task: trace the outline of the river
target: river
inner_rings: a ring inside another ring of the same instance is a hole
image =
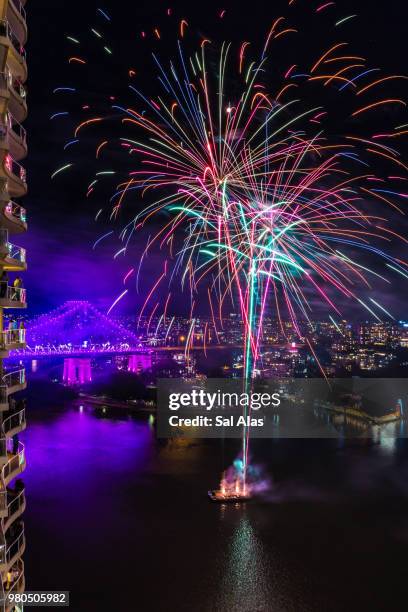
[[[216,485],[222,470],[236,457],[238,441],[157,441],[149,417],[113,416],[73,401],[63,406],[31,409],[27,431],[21,436],[26,445],[27,467],[24,477],[27,496],[25,518],[27,546],[25,556],[27,590],[70,590],[71,608],[77,612],[124,611],[253,612],[406,611],[405,591],[408,551],[408,441],[388,438],[373,446],[368,440],[340,445],[338,440],[258,440],[252,444],[253,460],[262,463],[273,482],[270,490],[262,500],[235,507],[211,504],[205,492]]]

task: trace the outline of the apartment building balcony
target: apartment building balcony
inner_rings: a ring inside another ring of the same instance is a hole
[[[21,367],[21,369],[10,372],[4,375],[3,376],[0,382],[0,411],[8,411],[10,407],[9,404],[9,396],[25,389],[27,385],[26,380],[26,376],[25,369]]]
[[[3,115],[8,108],[15,119],[21,123],[26,119],[28,110],[26,101],[27,91],[25,86],[20,78],[13,75],[11,71],[6,67],[5,72],[0,73],[0,110]]]
[[[25,449],[23,444],[19,442],[17,453],[7,452],[6,461],[1,470],[1,483],[2,491],[1,489],[2,498],[0,504],[0,508],[6,503],[6,507],[2,514],[5,515],[6,509],[8,513],[8,500],[6,487],[12,480],[25,470],[26,465],[25,456]],[[6,494],[4,499],[4,493]]]
[[[18,161],[27,156],[27,136],[25,128],[9,113],[6,113],[6,122],[0,122],[0,145],[1,149],[11,154],[12,158]]]
[[[0,43],[6,51],[8,50],[7,56],[4,57],[5,54],[3,50],[2,66],[7,62],[11,72],[17,77],[25,81],[27,77],[27,70],[26,53],[24,47],[17,34],[12,27],[9,21],[5,20],[0,20]]]
[[[0,307],[5,308],[27,308],[26,297],[26,289],[19,287],[15,287],[12,285],[8,284],[8,281],[0,281]]]
[[[13,244],[9,242],[9,235],[7,229],[0,229],[0,267],[8,272],[11,271],[24,271],[27,269],[26,256],[26,250],[19,246]]]
[[[26,347],[26,330],[18,328],[16,329],[7,329],[0,333],[0,358],[3,359],[8,358],[10,350],[23,349]]]
[[[26,251],[23,247],[7,242],[4,246],[4,250],[0,242],[0,257],[3,256],[2,265],[3,269],[10,271],[24,271],[27,269],[26,256]],[[1,235],[2,230],[0,230]]]
[[[2,519],[2,523],[3,533],[5,533],[18,518],[25,512],[26,505],[25,491],[23,487],[22,489],[12,490],[7,489],[7,515]]]
[[[3,529],[2,534],[6,530],[17,517],[20,514],[24,511],[25,503],[24,486],[21,481],[16,483],[13,489],[7,486],[7,482],[10,482],[15,476],[20,474],[25,468],[25,462],[20,457],[16,459],[17,454],[13,454],[12,450],[6,448],[11,444],[4,436],[0,441],[1,452],[0,475],[0,518]]]
[[[2,399],[2,393],[4,389],[8,399],[8,396],[23,390],[25,389],[27,384],[26,379],[26,372],[24,368],[20,368],[20,369],[9,372],[3,375],[2,379],[2,384],[0,387],[0,396]]]
[[[22,523],[16,531],[15,537],[6,536],[0,546],[0,572],[8,572],[21,557],[25,549],[25,542],[24,527]]]
[[[20,164],[8,153],[4,153],[3,157],[3,161],[0,167],[0,180],[2,179],[6,181],[7,191],[11,198],[15,198],[22,197],[27,194],[26,172],[25,168]]]
[[[26,12],[22,2],[19,0],[8,0],[7,18],[10,23],[12,28],[21,44],[24,45],[27,40],[27,33]]]
[[[11,113],[8,113],[8,135],[9,149],[13,157],[18,161],[19,161],[27,156],[28,149],[27,144],[27,133],[24,127],[17,120]]]
[[[13,201],[9,200],[9,201],[0,202],[0,224],[11,233],[18,234],[27,231],[27,218],[26,209]]]
[[[5,612],[12,612],[15,608],[15,603],[10,600],[9,595],[18,593],[20,594],[25,591],[25,585],[24,564],[22,559],[18,559],[16,563],[11,567],[10,572],[12,577],[12,581],[8,586],[6,582],[3,587],[4,593],[4,608]]]
[[[15,435],[25,430],[26,426],[26,417],[25,408],[21,410],[12,414],[4,420],[2,425],[3,439],[7,439],[11,438]]]
[[[12,450],[7,450],[8,442],[2,439],[0,444],[5,447],[4,454],[2,458],[3,463],[0,474],[0,513],[2,529],[0,533],[0,537],[24,511],[26,502],[24,492],[24,488],[19,487],[17,483],[13,489],[8,487],[8,484],[22,472],[23,472],[26,466],[25,459],[25,451],[23,443],[18,443],[18,447],[17,452],[13,453]]]

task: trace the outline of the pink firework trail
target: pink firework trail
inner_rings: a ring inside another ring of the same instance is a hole
[[[116,147],[136,165],[121,180],[112,199],[115,219],[122,207],[145,197],[147,205],[137,213],[121,234],[127,247],[131,236],[157,217],[163,220],[158,231],[149,240],[146,250],[168,247],[168,268],[155,282],[142,309],[168,309],[169,297],[157,298],[158,286],[181,278],[182,285],[189,287],[193,311],[200,285],[206,284],[215,337],[222,326],[223,305],[238,304],[244,327],[244,378],[246,386],[261,362],[262,329],[265,316],[273,310],[280,322],[284,312],[301,337],[300,319],[309,321],[316,301],[326,306],[331,318],[342,316],[343,303],[355,302],[377,319],[388,311],[373,299],[367,304],[364,295],[381,276],[377,270],[408,279],[408,263],[383,249],[393,240],[408,241],[388,226],[389,211],[402,213],[407,194],[401,191],[402,172],[408,170],[395,147],[395,141],[407,134],[406,125],[388,125],[372,134],[370,118],[385,108],[405,107],[405,100],[385,95],[385,83],[406,80],[406,75],[378,76],[377,68],[370,68],[364,58],[351,52],[346,42],[336,42],[308,61],[302,56],[297,62],[285,61],[286,53],[280,46],[302,34],[282,16],[272,22],[260,50],[246,40],[236,47],[226,42],[219,44],[207,38],[195,42],[191,22],[181,18],[177,25],[176,58],[164,61],[152,54],[160,85],[153,93],[145,93],[129,71],[132,102],[113,106],[127,131]],[[315,19],[332,19],[337,29],[349,18],[336,20],[333,1],[311,10]],[[100,128],[103,117],[99,116],[82,121],[75,130],[75,137]],[[243,438],[243,481],[245,486],[248,464],[249,428]],[[350,131],[333,138],[328,127],[334,119],[337,125],[350,125]],[[109,140],[98,135],[97,160],[105,157]],[[86,59],[71,57],[70,61],[86,68]],[[194,335],[194,316],[192,312],[188,343]],[[314,355],[313,338],[302,338]],[[223,10],[221,25],[228,17]],[[333,92],[339,95],[333,104]],[[71,166],[63,166],[55,175]],[[381,163],[378,177],[375,168]]]

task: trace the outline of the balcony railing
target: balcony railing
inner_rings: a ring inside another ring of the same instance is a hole
[[[27,132],[25,128],[9,113],[9,126],[11,130],[22,142],[26,147],[27,144]]]
[[[5,213],[24,223],[26,223],[26,219],[27,217],[26,213],[26,209],[21,206],[13,201],[9,201],[6,205],[5,209]]]
[[[7,20],[0,20],[0,35],[8,38],[19,55],[21,56],[24,61],[26,61],[26,54],[25,50],[23,46],[20,42],[17,36],[13,30],[10,24]]]
[[[10,243],[7,243],[8,251],[8,256],[9,258],[20,262],[23,264],[27,263],[26,262],[26,250],[23,248]]]
[[[0,72],[0,88],[8,90],[12,89],[20,97],[25,100],[27,93],[26,87],[23,84],[20,79],[12,74],[10,70],[7,69],[6,72]]]
[[[18,536],[9,544],[5,544],[0,547],[0,564],[5,564],[9,565],[15,556],[20,553],[23,549],[25,545],[24,528],[22,527],[20,532]]]
[[[8,389],[16,386],[20,386],[26,384],[26,372],[24,368],[5,374],[2,379],[3,383]]]
[[[13,455],[7,451],[7,439],[5,437],[0,439],[0,450],[3,457],[7,456],[7,462],[3,467],[1,471],[0,494],[0,512],[6,520],[17,512],[23,505],[25,501],[24,489],[17,491],[11,492],[7,490],[7,479],[15,470],[19,470],[16,475],[22,471],[21,467],[24,463],[24,454],[22,459],[17,455]],[[19,448],[20,452],[25,449]],[[6,521],[2,521],[4,526]]]
[[[19,12],[24,20],[25,22],[26,20],[26,11],[20,0],[9,0],[10,3],[16,8],[17,12]]]
[[[13,491],[12,495],[8,494],[7,516],[4,517],[2,522],[3,532],[5,532],[20,515],[21,515],[25,508],[26,501],[24,487],[15,493]]]
[[[15,414],[13,414],[3,421],[2,430],[5,437],[8,433],[18,428],[21,428],[26,422],[25,408]]]
[[[24,167],[15,160],[13,158],[10,154],[7,154],[5,158],[5,166],[8,171],[16,176],[26,185],[26,171]]]
[[[26,330],[18,328],[19,329],[11,329],[3,331],[0,335],[0,350],[8,350],[8,347],[15,345],[24,345],[26,341]]]
[[[21,247],[8,242],[8,230],[4,229],[0,229],[0,249],[5,249],[7,252],[6,258],[18,261],[22,264],[26,264],[26,250]]]
[[[19,441],[18,452],[15,454],[10,454],[9,458],[7,462],[3,467],[1,472],[2,482],[4,487],[6,486],[8,481],[16,475],[18,475],[24,469],[23,467],[25,463],[25,449],[23,444]]]
[[[6,300],[12,302],[21,303],[26,304],[26,289],[19,287],[15,287],[8,284],[8,281],[0,281],[0,300]]]
[[[0,387],[0,404],[7,404],[10,391],[13,387],[20,386],[24,386],[26,382],[26,375],[25,370],[23,367],[22,369],[5,374],[2,379]]]
[[[0,132],[2,137],[5,138],[8,136],[9,131],[13,132],[14,135],[22,141],[25,146],[27,143],[27,133],[24,127],[14,118],[10,112],[7,113],[6,123],[0,125]]]
[[[19,492],[8,497],[8,506],[7,504],[8,512],[8,516],[11,517],[15,515],[26,503],[25,496],[25,491],[23,487]]]

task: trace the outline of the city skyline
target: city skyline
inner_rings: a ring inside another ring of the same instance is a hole
[[[30,319],[23,315],[24,326],[27,348],[13,351],[13,357],[37,358],[62,355],[78,355],[131,354],[143,351],[153,353],[162,349],[166,351],[171,359],[178,360],[179,353],[196,362],[197,352],[208,356],[207,370],[201,366],[192,368],[190,375],[208,373],[214,365],[223,366],[225,376],[242,376],[244,326],[236,314],[232,313],[221,321],[206,317],[196,318],[193,326],[188,318],[169,315],[166,321],[161,317],[106,316],[87,301],[67,302],[54,311]],[[305,338],[310,338],[314,344],[316,354],[325,374],[332,377],[350,374],[365,376],[370,374],[401,375],[408,371],[408,323],[385,321],[368,322],[326,321],[300,322],[301,337],[292,322],[265,317],[262,333],[260,357],[257,376],[320,376],[314,356],[310,352]],[[218,355],[219,349],[223,349],[222,357]]]

